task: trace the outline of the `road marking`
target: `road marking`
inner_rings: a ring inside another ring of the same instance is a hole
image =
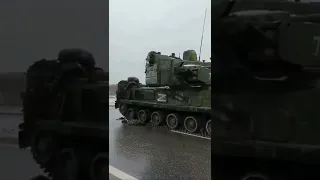
[[[178,131],[172,130],[170,131],[172,132],[182,134],[195,137],[204,139],[211,140],[211,138],[201,136],[197,135],[190,134]]]
[[[120,170],[110,165],[109,166],[109,173],[118,178],[122,180],[137,180],[139,179],[132,177],[134,176],[131,176]],[[4,147],[19,148],[17,145],[11,144],[0,144],[0,147]],[[25,148],[28,150],[31,148]]]
[[[134,177],[129,175],[130,174],[127,174],[120,170],[110,165],[109,166],[109,173],[118,178],[122,180],[139,180],[135,178]]]

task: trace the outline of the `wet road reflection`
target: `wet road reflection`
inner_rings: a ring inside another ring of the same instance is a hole
[[[211,179],[211,173],[210,169],[211,165],[211,157],[210,155],[211,149],[210,140],[187,136],[170,132],[160,129],[153,129],[141,126],[135,126],[124,124],[115,120],[121,116],[117,111],[111,108],[110,111],[110,118],[109,123],[110,127],[109,148],[110,165],[111,165],[141,180],[158,179]]]
[[[120,180],[120,179],[110,174],[109,176],[109,180]]]
[[[36,163],[33,160],[30,152],[26,150],[21,150],[13,146],[4,145],[0,144],[0,170],[1,168],[0,179],[3,180],[28,180],[35,176],[40,174],[42,173],[40,169]]]
[[[199,179],[203,180],[207,179],[211,179],[211,159],[210,155],[211,149],[209,140],[188,136],[167,131],[160,129],[153,129],[141,126],[131,126],[115,120],[121,116],[116,109],[110,108],[110,118],[109,145],[110,149],[109,153],[110,161],[110,165],[140,180],[184,179]],[[37,165],[34,162],[29,151],[24,151],[14,147],[17,142],[17,126],[21,121],[21,116],[5,115],[0,115],[0,144],[11,144],[14,146],[4,147],[0,146],[0,166],[7,170],[1,172],[0,179],[22,179],[37,175],[41,172]],[[109,179],[120,179],[111,174]],[[14,178],[8,178],[9,174],[13,174]]]

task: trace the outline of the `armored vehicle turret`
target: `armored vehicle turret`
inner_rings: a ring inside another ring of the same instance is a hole
[[[145,69],[146,77],[146,86],[160,86],[181,87],[187,85],[191,86],[201,84],[201,83],[205,86],[210,86],[211,82],[210,76],[211,72],[211,62],[204,62],[192,60],[185,60],[178,58],[173,55],[169,56],[158,53],[153,51],[149,52],[146,61],[146,71]],[[185,51],[184,56],[185,54],[186,58],[189,51]],[[195,51],[191,51],[191,55],[192,53]]]
[[[197,61],[197,53],[193,50],[187,50],[183,52],[183,60],[190,61]]]
[[[150,51],[146,59],[146,83],[143,85],[131,79],[124,81],[120,81],[118,84],[117,98],[115,107],[119,109],[122,115],[124,115],[129,122],[143,124],[150,126],[163,127],[176,131],[182,131],[186,133],[195,133],[200,136],[208,138],[211,132],[211,81],[211,62],[196,61],[196,53],[192,49],[184,52],[184,59],[175,56],[175,54],[170,55],[163,55],[159,52]]]

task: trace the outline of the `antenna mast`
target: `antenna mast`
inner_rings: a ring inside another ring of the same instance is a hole
[[[205,10],[205,14],[204,19],[202,32],[201,39],[200,48],[199,55],[199,59],[197,60],[201,61],[200,58],[201,58],[202,46],[203,41],[204,31],[206,19],[207,12],[206,14],[207,10],[207,7]]]

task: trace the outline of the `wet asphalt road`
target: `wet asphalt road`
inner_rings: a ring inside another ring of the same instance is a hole
[[[161,129],[151,129],[146,127],[123,124],[115,120],[121,115],[115,110],[110,107],[110,130],[109,145],[110,149],[109,154],[111,166],[119,170],[140,180],[185,179],[195,180],[199,179],[203,180],[207,179],[211,179],[211,162],[210,153],[211,149],[209,140],[168,132]],[[14,115],[0,115],[0,173],[0,179],[24,180],[39,174],[41,171],[32,159],[29,151],[25,150],[20,150],[15,147],[17,132],[16,128],[21,120],[21,117]],[[120,174],[115,174],[108,177],[112,180],[120,180],[114,176]]]
[[[202,180],[211,179],[211,158],[210,154],[211,150],[210,140],[193,137],[166,131],[161,129],[153,129],[141,126],[134,126],[120,123],[122,121],[114,121],[121,115],[115,110],[110,108],[110,119],[109,123],[110,127],[109,148],[110,165],[114,166],[122,171],[127,173],[140,180],[184,179],[195,180],[201,179]]]
[[[3,180],[28,180],[34,176],[37,175],[41,174],[41,170],[39,168],[36,163],[34,163],[29,151],[25,150],[21,150],[13,146],[4,145],[0,145],[0,179]]]
[[[43,174],[41,170],[35,162],[34,162],[30,153],[28,150],[21,150],[14,146],[15,145],[1,144],[0,147],[0,179],[7,180],[28,180],[38,175]],[[109,180],[122,180],[110,174],[109,176]]]
[[[7,180],[28,180],[37,175],[43,174],[41,170],[38,166],[33,160],[31,154],[29,150],[20,150],[17,145],[17,136],[18,132],[17,127],[21,121],[21,116],[13,115],[0,115],[0,179]]]
[[[17,127],[21,121],[21,116],[13,115],[0,115],[0,179],[7,180],[28,180],[37,175],[43,174],[39,167],[34,161],[29,150],[20,150],[17,145]],[[120,179],[110,174],[109,177],[110,180],[120,180]]]

